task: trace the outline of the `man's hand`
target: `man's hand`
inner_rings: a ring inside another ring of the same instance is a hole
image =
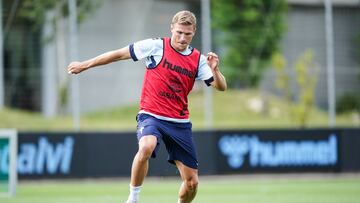
[[[85,70],[88,68],[86,68],[84,63],[75,61],[76,62],[71,62],[68,67],[68,73],[71,74],[76,74],[80,73]]]
[[[211,84],[211,86],[215,87],[217,90],[224,91],[227,89],[227,86],[225,78],[222,74],[219,69],[219,56],[212,52],[209,52],[207,55],[207,63],[211,70],[213,74],[214,80]]]
[[[209,52],[207,55],[207,63],[212,70],[213,71],[218,70],[219,60],[218,56],[214,53],[213,52]]]

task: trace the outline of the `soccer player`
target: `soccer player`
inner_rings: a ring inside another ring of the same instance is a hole
[[[131,171],[130,192],[127,203],[138,203],[141,187],[148,170],[150,157],[155,157],[158,149],[160,140],[164,141],[168,154],[168,161],[177,167],[183,180],[180,187],[178,203],[190,203],[196,195],[198,183],[198,161],[192,135],[192,125],[189,119],[188,102],[188,94],[192,90],[195,80],[203,80],[207,86],[211,86],[218,90],[223,91],[227,89],[226,81],[219,69],[219,59],[217,55],[211,52],[204,56],[196,49],[189,46],[196,32],[196,17],[191,11],[179,11],[173,18],[171,24],[171,38],[156,38],[139,41],[117,50],[107,52],[96,57],[83,62],[73,62],[68,65],[68,74],[77,74],[96,66],[103,65],[120,60],[131,59],[135,61],[145,59],[146,68],[140,102],[140,110],[137,116],[137,127],[138,151],[134,158]]]

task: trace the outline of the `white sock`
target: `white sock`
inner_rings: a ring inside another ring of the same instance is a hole
[[[131,184],[129,185],[130,189],[130,193],[128,199],[128,200],[136,202],[140,201],[139,200],[139,194],[141,190],[141,186],[132,186]]]

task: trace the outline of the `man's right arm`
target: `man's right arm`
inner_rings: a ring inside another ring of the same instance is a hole
[[[131,57],[129,49],[129,47],[127,46],[120,49],[107,52],[98,56],[93,58],[86,61],[80,62],[74,61],[76,62],[71,62],[68,67],[68,73],[71,74],[77,74],[82,72],[93,67],[99,66],[111,63],[116,61],[130,59]]]

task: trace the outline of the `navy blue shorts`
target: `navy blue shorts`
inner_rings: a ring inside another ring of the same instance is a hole
[[[196,169],[198,168],[198,164],[196,152],[193,138],[192,133],[192,126],[191,122],[185,123],[177,123],[158,119],[150,115],[141,113],[137,115],[137,137],[139,141],[141,137],[148,135],[153,135],[157,137],[157,144],[152,154],[152,158],[155,158],[160,145],[160,139],[162,139],[164,143],[168,153],[168,161],[173,164],[175,164],[175,159],[181,162],[185,165],[191,168]]]

